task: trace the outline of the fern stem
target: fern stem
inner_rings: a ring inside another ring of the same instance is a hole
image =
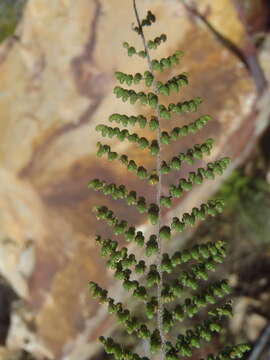
[[[159,125],[157,129],[157,140],[159,148],[159,151],[156,158],[156,169],[159,180],[157,184],[156,203],[159,208],[159,214],[157,224],[157,241],[158,245],[157,260],[157,269],[159,273],[160,277],[160,282],[158,283],[157,292],[158,305],[157,316],[158,329],[161,337],[161,360],[165,360],[165,336],[163,330],[163,323],[162,318],[163,314],[164,306],[161,296],[161,293],[163,284],[163,280],[161,267],[162,255],[162,245],[159,233],[161,226],[161,205],[160,201],[162,189],[162,184],[161,161],[161,146],[162,148],[161,139],[161,131],[160,126],[161,120],[159,107],[157,106],[156,113]],[[158,90],[156,80],[154,73],[148,48],[139,16],[136,4],[136,0],[133,0],[133,5],[136,18],[138,26],[140,30],[140,34],[142,39],[145,51],[147,56],[147,60],[150,72],[152,73],[154,77],[152,86],[155,94],[158,95]]]

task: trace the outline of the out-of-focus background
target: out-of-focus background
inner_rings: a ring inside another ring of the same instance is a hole
[[[120,184],[124,183],[153,201],[153,189],[129,173],[120,165],[96,158],[96,143],[99,137],[95,130],[97,123],[104,123],[112,112],[150,115],[148,108],[120,103],[111,92],[115,84],[114,71],[119,70],[127,73],[144,72],[147,66],[144,59],[127,57],[122,40],[141,48],[141,44],[131,25],[135,20],[131,0],[0,0],[0,359],[42,359],[81,360],[106,358],[97,341],[97,336],[114,334],[123,344],[139,351],[145,348],[144,343],[126,334],[102,305],[92,300],[88,294],[87,283],[92,280],[109,289],[110,295],[134,307],[139,317],[141,309],[132,304],[105,265],[94,242],[94,234],[99,233],[105,236],[111,233],[96,220],[90,209],[95,203],[111,205],[118,216],[149,231],[146,218],[138,215],[121,201],[114,202],[87,189],[87,182],[95,177]],[[183,71],[190,73],[190,86],[170,101],[200,96],[204,99],[198,113],[212,115],[213,119],[204,130],[191,137],[184,138],[168,150],[170,156],[210,137],[215,138],[215,145],[208,162],[223,156],[231,156],[232,162],[225,175],[196,187],[180,201],[175,202],[173,210],[163,215],[167,217],[190,209],[213,196],[222,196],[226,201],[226,211],[217,217],[209,219],[165,245],[167,252],[204,241],[222,239],[228,241],[228,257],[214,277],[228,277],[233,289],[235,317],[224,323],[225,331],[205,350],[213,352],[227,342],[250,342],[257,352],[249,354],[249,359],[269,359],[270,347],[270,278],[270,131],[270,95],[267,83],[270,78],[270,0],[136,0],[142,17],[150,8],[158,20],[146,33],[149,40],[165,31],[169,40],[152,54],[158,58],[167,56],[179,48],[186,53],[180,64],[160,76],[161,81]],[[154,165],[152,159],[124,143],[111,142],[115,150],[129,155],[150,167]],[[186,123],[199,114],[172,119],[172,124]],[[168,190],[168,184],[164,183],[164,193]]]

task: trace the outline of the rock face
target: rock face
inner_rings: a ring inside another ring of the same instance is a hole
[[[111,233],[90,213],[91,205],[104,203],[114,208],[117,215],[138,226],[145,224],[145,219],[119,201],[115,204],[87,189],[88,180],[97,177],[112,182],[122,183],[146,196],[149,201],[153,199],[153,192],[145,183],[141,184],[118,164],[96,159],[97,123],[104,123],[112,112],[150,115],[148,108],[128,105],[115,100],[112,91],[115,81],[113,73],[118,70],[128,73],[145,72],[145,61],[135,58],[128,58],[121,44],[125,39],[141,49],[140,39],[130,29],[134,18],[131,1],[113,0],[42,1],[36,0],[27,3],[23,19],[17,30],[18,39],[8,39],[1,45],[0,52],[0,232],[0,270],[23,302],[13,310],[7,345],[12,351],[22,348],[39,358],[74,360],[89,358],[98,349],[96,337],[111,330],[114,322],[104,309],[88,297],[87,281],[94,280],[120,298],[123,294],[105,267],[93,240],[96,233],[106,236]],[[156,53],[157,58],[166,56],[177,49],[183,50],[186,54],[181,64],[160,76],[161,81],[183,71],[190,73],[190,87],[183,91],[182,100],[198,95],[204,99],[199,114],[208,113],[215,119],[198,135],[185,139],[167,152],[165,157],[187,149],[192,142],[198,143],[209,137],[216,138],[216,146],[208,161],[223,155],[232,157],[233,166],[251,151],[251,146],[265,126],[265,121],[260,127],[256,115],[256,92],[252,79],[241,61],[204,26],[194,20],[179,1],[164,2],[154,0],[137,2],[142,15],[150,8],[157,15],[157,23],[146,32],[149,39],[165,31],[169,39]],[[209,196],[218,184],[218,180],[197,188],[179,204],[167,216],[184,208],[188,210]],[[153,160],[142,151],[138,152],[128,145],[111,141],[115,150],[130,155],[140,163],[153,167]],[[234,25],[233,37],[240,37],[244,30],[229,0],[220,1],[227,10]],[[226,32],[224,17],[219,11],[212,19]],[[190,121],[194,116],[171,120],[173,125]],[[204,0],[202,5],[207,6],[213,2]],[[164,192],[173,178],[164,184]],[[151,132],[145,131],[145,136],[151,137]],[[176,96],[170,98],[170,102],[177,100]]]

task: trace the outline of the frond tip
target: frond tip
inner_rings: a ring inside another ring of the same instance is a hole
[[[132,29],[140,35],[142,34],[142,28],[146,26],[151,26],[156,20],[156,18],[154,14],[149,10],[148,10],[146,18],[142,19],[140,26],[136,26]]]

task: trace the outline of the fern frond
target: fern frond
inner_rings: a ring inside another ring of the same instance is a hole
[[[215,216],[223,211],[224,203],[222,199],[209,200],[198,207],[194,207],[190,213],[186,212],[172,218],[168,224],[163,223],[162,214],[163,207],[169,208],[173,207],[173,199],[178,198],[206,179],[213,179],[218,175],[222,175],[228,166],[229,159],[224,157],[188,173],[185,179],[181,173],[177,185],[169,184],[169,194],[163,194],[162,177],[174,170],[181,171],[183,163],[190,165],[210,154],[213,146],[213,139],[208,139],[199,144],[191,145],[185,152],[181,152],[166,161],[161,156],[165,148],[182,137],[198,132],[212,119],[209,115],[202,115],[192,122],[170,130],[162,128],[163,122],[172,119],[173,115],[178,115],[197,112],[203,100],[199,97],[175,103],[171,103],[167,106],[161,103],[160,98],[178,92],[189,84],[188,75],[183,72],[163,82],[157,79],[158,73],[179,64],[184,52],[177,50],[172,55],[159,59],[152,59],[150,53],[168,39],[164,33],[151,40],[145,40],[144,28],[151,25],[157,20],[150,10],[141,22],[136,5],[136,0],[133,1],[137,25],[132,28],[142,38],[143,50],[138,50],[127,42],[122,43],[129,56],[137,55],[147,60],[148,69],[142,73],[130,74],[116,70],[115,76],[120,85],[132,86],[144,84],[148,91],[137,91],[117,85],[113,91],[117,99],[133,104],[147,105],[153,113],[147,118],[143,115],[130,115],[114,113],[109,116],[109,122],[121,125],[124,129],[103,124],[99,124],[96,129],[103,137],[116,138],[119,142],[126,141],[136,145],[142,150],[148,150],[149,154],[157,159],[155,169],[149,170],[124,154],[120,155],[107,144],[97,143],[97,156],[101,158],[106,156],[108,161],[120,161],[129,173],[133,174],[148,184],[156,187],[156,199],[148,204],[144,196],[139,196],[135,190],[127,189],[124,184],[118,185],[95,178],[89,182],[88,187],[116,200],[124,200],[128,206],[134,206],[139,213],[147,215],[150,225],[155,226],[155,231],[146,238],[143,232],[139,231],[125,220],[118,219],[112,210],[105,206],[95,206],[96,218],[105,221],[112,229],[113,236],[121,236],[128,242],[134,242],[142,248],[144,257],[154,256],[155,260],[147,266],[145,260],[129,253],[127,247],[119,247],[119,242],[111,239],[103,239],[98,235],[95,242],[100,246],[101,257],[109,257],[105,265],[112,270],[114,277],[122,282],[123,289],[130,292],[133,297],[144,304],[146,317],[149,321],[157,316],[157,326],[152,327],[142,322],[120,303],[109,297],[107,291],[94,282],[89,283],[91,294],[101,303],[107,304],[109,313],[114,314],[128,333],[148,341],[151,355],[160,351],[162,360],[176,360],[180,357],[191,357],[193,352],[222,331],[222,317],[232,315],[231,301],[225,301],[231,290],[226,279],[208,283],[211,272],[215,272],[218,265],[224,261],[226,254],[226,245],[223,241],[209,242],[169,254],[161,251],[163,241],[170,240],[174,234],[194,225],[199,220],[205,220],[207,216]],[[100,336],[100,340],[107,354],[111,354],[117,360],[150,360],[125,348],[111,338]],[[205,307],[206,319],[178,335],[175,343],[169,341],[168,334],[173,327],[184,320],[193,318]],[[245,343],[231,347],[227,347],[216,356],[209,354],[206,360],[228,360],[242,357],[249,348]],[[138,126],[143,130],[147,128],[155,134],[149,139],[125,128]],[[170,280],[163,281],[165,273],[170,274]],[[176,302],[173,307],[163,305]],[[144,276],[143,282],[138,278]],[[136,275],[137,280],[131,278]]]
[[[188,191],[192,189],[194,185],[197,185],[202,183],[204,179],[214,179],[216,174],[222,175],[226,169],[229,163],[228,158],[225,158],[218,160],[213,163],[211,162],[207,164],[207,168],[198,168],[196,172],[190,172],[187,179],[183,178],[179,179],[178,186],[171,184],[169,186],[169,193],[171,197],[178,197],[182,196],[183,192]],[[193,163],[195,157],[189,154],[188,153],[186,162]],[[167,166],[167,173],[170,171],[171,167]],[[184,153],[182,159],[185,156]],[[177,158],[181,161],[179,157]],[[176,163],[176,160],[173,161]]]
[[[203,115],[193,122],[187,125],[185,125],[181,127],[174,127],[171,132],[170,135],[171,139],[175,141],[180,137],[186,136],[197,132],[203,128],[212,118],[208,115]]]
[[[89,182],[88,187],[89,188],[93,189],[95,191],[99,191],[105,195],[110,196],[115,200],[124,199],[125,199],[128,206],[136,206],[137,210],[141,214],[146,212],[149,206],[146,202],[146,201],[145,197],[141,196],[137,197],[137,192],[133,190],[127,190],[127,188],[123,185],[118,186],[114,183],[108,184],[107,185],[105,181],[101,181],[98,179],[94,179]]]
[[[196,207],[193,208],[191,213],[184,213],[181,220],[177,217],[174,217],[171,224],[171,228],[176,231],[178,232],[182,232],[186,226],[193,226],[195,223],[196,219],[203,220],[205,220],[207,215],[214,216],[223,211],[224,206],[224,202],[220,199],[215,199],[217,200],[210,200],[205,204],[203,203],[200,207],[200,209]]]
[[[147,123],[147,119],[142,115],[134,116],[128,116],[124,114],[123,115],[116,113],[110,115],[109,120],[111,122],[115,122],[120,124],[125,127],[129,126],[134,126],[137,124],[139,125],[141,129],[144,129]]]
[[[165,70],[166,69],[170,68],[174,65],[179,63],[180,59],[184,54],[182,51],[178,50],[177,50],[170,56],[166,58],[162,58],[161,60],[153,59],[151,62],[152,67],[154,71],[159,71],[161,72]]]

